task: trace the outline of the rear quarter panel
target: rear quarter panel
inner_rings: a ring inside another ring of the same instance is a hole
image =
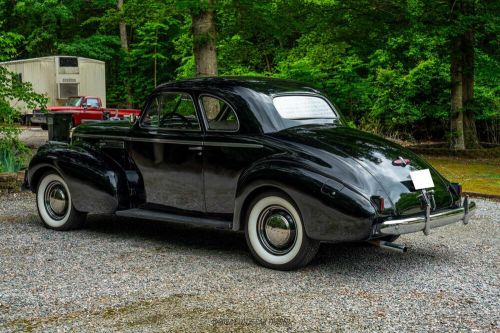
[[[370,237],[372,230],[372,224],[376,214],[375,210],[369,201],[362,195],[346,187],[334,193],[323,191],[325,183],[330,179],[315,172],[310,168],[294,161],[281,159],[277,160],[270,159],[254,166],[242,175],[239,181],[237,194],[235,202],[234,229],[238,230],[243,228],[245,216],[252,198],[262,191],[276,189],[285,193],[293,200],[300,212],[307,234],[310,238],[325,241],[338,242],[364,240]]]

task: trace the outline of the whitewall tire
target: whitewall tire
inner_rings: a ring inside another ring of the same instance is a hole
[[[308,264],[315,256],[319,248],[319,242],[308,238],[306,234],[303,222],[299,211],[289,197],[279,192],[267,192],[256,197],[249,206],[246,216],[245,231],[247,243],[253,256],[257,262],[266,267],[282,270],[290,270],[302,267]]]
[[[68,230],[78,228],[84,223],[86,217],[85,213],[78,212],[73,206],[72,201],[71,194],[65,180],[58,174],[54,172],[48,172],[42,176],[38,184],[36,194],[36,199],[38,212],[44,226],[51,229],[60,230]]]

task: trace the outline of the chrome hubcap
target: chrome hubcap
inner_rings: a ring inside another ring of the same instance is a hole
[[[296,239],[296,224],[292,216],[287,210],[280,206],[271,206],[263,210],[259,217],[257,225],[259,239],[262,245],[271,253],[277,255],[283,255],[289,252],[294,246]]]
[[[50,217],[56,220],[61,220],[66,215],[68,208],[68,196],[64,187],[59,181],[54,181],[49,183],[45,191],[44,198],[46,210]]]

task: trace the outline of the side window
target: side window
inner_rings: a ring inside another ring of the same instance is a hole
[[[178,130],[200,130],[200,126],[193,101],[189,95],[184,93],[164,93],[154,97],[147,109],[142,121],[142,125],[148,127],[153,127]]]
[[[230,105],[229,105],[222,100],[211,96],[201,96],[201,102],[204,113],[208,122],[208,130],[229,131],[237,131],[239,127],[238,119],[235,112]]]
[[[87,98],[86,102],[88,107],[99,107],[99,104],[98,99],[94,98]]]

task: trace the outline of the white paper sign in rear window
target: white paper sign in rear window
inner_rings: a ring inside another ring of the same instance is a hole
[[[322,98],[311,96],[281,96],[273,99],[274,105],[281,117],[287,119],[296,119],[294,120],[303,119],[331,119],[335,118],[335,114],[329,104]]]

